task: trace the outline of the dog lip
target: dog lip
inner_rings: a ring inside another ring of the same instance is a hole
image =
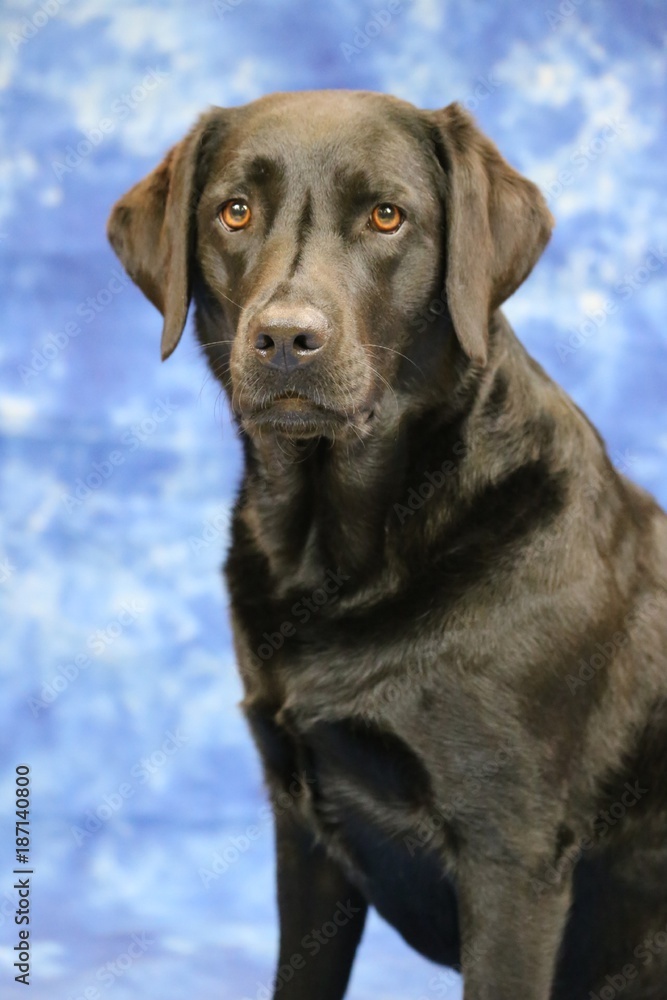
[[[271,422],[280,423],[284,422],[295,423],[333,423],[340,424],[350,420],[350,415],[342,411],[316,403],[312,400],[302,396],[280,396],[266,402],[255,408],[246,415],[251,421],[264,423]]]
[[[286,395],[276,397],[268,404],[259,408],[262,410],[273,408],[286,409],[298,411],[306,409],[316,409],[321,410],[325,409],[306,397],[300,396],[290,396]]]
[[[369,408],[361,408],[352,412],[315,402],[312,398],[294,393],[284,393],[264,400],[258,405],[246,411],[242,418],[247,428],[267,428],[293,436],[305,438],[324,435],[342,430],[346,426],[354,424],[361,426],[371,419],[373,411]]]
[[[310,397],[296,392],[287,392],[269,396],[249,409],[247,415],[251,417],[267,415],[271,412],[285,414],[292,413],[296,414],[305,413],[317,414],[329,417],[333,416],[341,418],[347,416],[343,411],[316,401]]]
[[[313,406],[285,407],[277,406],[256,410],[245,418],[244,423],[248,430],[255,429],[259,431],[265,429],[291,437],[304,439],[314,437],[329,436],[341,430],[350,421],[347,416],[333,410],[317,409]]]

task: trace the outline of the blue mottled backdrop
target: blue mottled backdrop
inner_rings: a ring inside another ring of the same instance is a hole
[[[522,340],[597,422],[618,465],[667,501],[665,277],[667,273],[665,84],[667,16],[661,1],[542,0],[522,6],[510,0],[378,0],[374,3],[241,0],[190,3],[94,0],[4,0],[0,33],[0,254],[2,259],[0,416],[3,526],[0,559],[3,778],[0,784],[0,993],[22,995],[14,980],[13,795],[15,765],[25,762],[32,768],[32,1000],[128,1000],[142,996],[171,1000],[263,1000],[276,948],[272,844],[256,757],[237,707],[239,696],[219,569],[226,543],[228,510],[239,475],[241,454],[223,402],[198,354],[191,331],[168,364],[159,364],[160,317],[124,276],[104,239],[105,219],[114,200],[153,166],[207,104],[240,104],[272,90],[337,87],[385,90],[430,108],[461,99],[516,166],[542,185],[559,224],[536,273],[506,308]],[[349,991],[352,999],[419,1000],[460,997],[460,984],[411,952],[388,927],[371,920]]]

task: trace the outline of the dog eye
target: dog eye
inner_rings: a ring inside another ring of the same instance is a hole
[[[395,205],[388,203],[383,203],[376,206],[373,210],[370,217],[370,225],[378,232],[389,234],[396,232],[400,227],[404,221],[404,217],[401,211]]]
[[[249,206],[244,199],[236,198],[228,201],[224,204],[219,212],[218,217],[224,226],[231,231],[236,231],[246,228],[251,219],[251,211]]]

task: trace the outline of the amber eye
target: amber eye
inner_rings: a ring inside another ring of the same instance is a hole
[[[236,198],[228,200],[222,207],[218,216],[220,220],[227,229],[231,231],[240,230],[246,228],[251,219],[251,211],[249,206],[245,200],[241,198]]]
[[[391,234],[398,230],[404,221],[404,217],[400,210],[394,205],[389,203],[383,203],[376,206],[373,210],[370,217],[370,222],[372,227],[379,232]]]

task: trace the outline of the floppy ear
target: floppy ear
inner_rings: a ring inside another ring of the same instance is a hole
[[[511,295],[529,274],[549,239],[554,220],[539,189],[510,166],[493,143],[482,134],[469,114],[459,104],[452,104],[432,114],[436,124],[435,137],[440,160],[446,175],[446,275],[445,292],[453,325],[462,348],[473,362],[483,366],[487,357],[488,326],[491,313]]]
[[[177,345],[185,325],[191,295],[190,262],[195,238],[194,219],[197,167],[207,129],[217,116],[214,110],[202,117],[186,137],[170,150],[160,165],[133,187],[114,205],[107,226],[108,239],[128,274],[164,317],[161,350],[163,361],[171,354]]]

